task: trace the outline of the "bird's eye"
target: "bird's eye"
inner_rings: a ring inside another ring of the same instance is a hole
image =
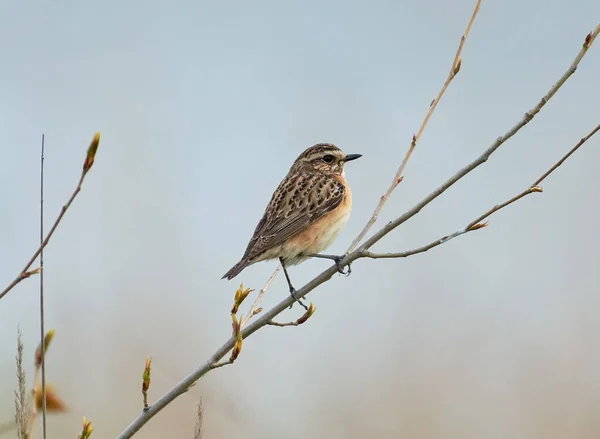
[[[323,157],[323,161],[327,163],[329,163],[333,162],[334,158],[332,155],[326,155]]]

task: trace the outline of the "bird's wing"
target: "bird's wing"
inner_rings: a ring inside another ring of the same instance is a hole
[[[264,216],[258,224],[245,252],[243,259],[249,261],[257,257],[264,252],[281,244],[339,206],[344,198],[346,190],[345,185],[334,176],[320,175],[309,176],[300,172],[283,180],[275,192],[265,211]]]

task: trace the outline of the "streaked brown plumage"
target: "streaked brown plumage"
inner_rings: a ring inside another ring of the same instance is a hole
[[[333,144],[321,143],[308,148],[295,160],[288,173],[275,191],[265,210],[263,217],[258,224],[241,260],[226,273],[222,278],[232,279],[248,266],[260,261],[279,258],[283,266],[298,264],[324,250],[331,245],[347,221],[351,210],[352,200],[350,189],[344,177],[344,167],[347,162],[361,156],[357,154],[346,155]],[[323,255],[331,259],[340,258]],[[293,294],[293,288],[290,283],[290,290]]]

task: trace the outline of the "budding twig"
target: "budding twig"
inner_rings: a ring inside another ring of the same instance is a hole
[[[308,308],[305,312],[300,318],[293,322],[281,323],[270,320],[267,323],[268,325],[280,327],[298,326],[306,322],[314,313],[316,309],[312,302],[310,302]]]
[[[143,404],[143,408],[145,412],[149,409],[148,398],[148,391],[150,386],[151,378],[151,358],[147,356],[146,360],[142,378],[142,386]]]
[[[235,293],[233,306],[231,310],[232,328],[232,335],[234,342],[229,360],[220,362],[214,362],[209,369],[216,369],[233,363],[238,357],[241,351],[243,343],[242,328],[242,322],[237,315],[239,308],[243,302],[253,290],[251,289],[244,289],[243,284],[240,284],[240,286]],[[250,318],[253,314],[249,314]]]
[[[241,324],[242,328],[247,324],[250,319],[261,312],[262,308],[258,307],[258,306],[264,295],[266,291],[269,287],[280,270],[280,266],[279,266],[270,277],[264,287],[260,291],[247,316],[243,319]]]
[[[80,435],[78,435],[78,439],[89,439],[93,430],[93,429],[91,425],[91,421],[88,421],[84,416],[83,421],[82,431]]]
[[[84,179],[91,168],[97,151],[100,139],[100,133],[96,133],[93,138],[87,150],[82,172],[78,183],[74,191],[68,201],[62,208],[52,227],[39,247],[16,278],[0,293],[0,299],[1,299],[20,282],[33,274],[37,273],[39,269],[28,271],[31,266],[50,240],[62,219],[77,195],[81,190]]]

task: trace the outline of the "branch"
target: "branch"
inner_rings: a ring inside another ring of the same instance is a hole
[[[449,85],[460,70],[462,62],[461,54],[464,44],[479,11],[482,0],[477,0],[477,2],[465,31],[461,37],[459,45],[446,80],[436,98],[431,102],[430,107],[416,135],[413,135],[412,141],[404,158],[394,177],[392,182],[386,193],[382,196],[371,217],[363,229],[348,248],[347,253],[353,251],[376,221],[381,210],[395,188],[399,185],[403,178],[402,174],[408,161],[410,158],[428,122]]]
[[[390,222],[371,237],[361,246],[344,257],[340,263],[341,268],[362,257],[362,254],[393,230],[414,216],[427,205],[470,172],[487,161],[492,154],[507,140],[515,134],[533,118],[555,94],[576,70],[580,62],[600,31],[600,23],[593,32],[587,35],[583,47],[567,71],[532,110],[527,113],[524,118],[501,137],[496,140],[482,155],[462,169],[411,209],[401,216]],[[130,438],[138,431],[152,418],[179,396],[183,394],[197,381],[218,364],[225,355],[235,347],[236,337],[230,337],[206,362],[195,369],[158,400],[146,411],[141,413],[132,422],[116,439],[123,439]],[[245,339],[263,327],[267,325],[279,314],[288,308],[296,299],[289,296],[269,310],[263,313],[253,322],[242,329],[241,337]],[[317,287],[330,279],[338,272],[337,267],[333,265],[319,274],[296,292],[296,298],[302,298]]]
[[[496,212],[510,205],[528,195],[532,193],[541,193],[543,191],[539,184],[561,165],[588,140],[597,132],[600,130],[600,124],[584,137],[566,154],[527,189],[508,200],[495,206],[484,213],[461,229],[451,234],[434,241],[424,246],[403,252],[391,253],[374,253],[367,251],[362,253],[363,257],[374,259],[397,258],[403,258],[428,251],[457,237],[465,234],[469,232],[481,229],[487,226],[488,222],[481,222]]]
[[[278,273],[280,268],[279,266],[271,276],[268,280],[264,287],[260,291],[247,316],[241,321],[241,326],[244,327],[252,317],[260,313],[263,309],[258,306],[264,295],[266,291],[269,287]]]
[[[75,189],[68,201],[62,208],[58,216],[46,237],[22,270],[19,274],[0,294],[0,299],[1,299],[18,284],[23,280],[29,277],[33,274],[39,273],[40,268],[28,271],[31,266],[46,246],[69,208],[82,187],[83,182],[88,172],[91,168],[94,162],[95,155],[100,141],[100,133],[96,132],[87,151],[81,176]]]
[[[316,308],[311,301],[309,306],[303,315],[298,319],[296,321],[283,323],[276,322],[271,320],[267,322],[268,325],[280,327],[287,327],[292,326],[296,327],[306,322],[314,313],[316,310]]]
[[[387,224],[370,238],[358,249],[344,258],[340,264],[344,266],[360,257],[360,254],[366,251],[390,232],[420,212],[426,206],[457,182],[469,173],[487,161],[494,152],[504,143],[513,136],[534,118],[564,84],[575,72],[579,64],[587,52],[589,48],[600,32],[600,22],[594,30],[587,35],[581,49],[568,69],[541,99],[538,104],[526,113],[521,121],[516,124],[503,135],[497,138],[495,142],[477,158],[458,172],[411,209],[399,217]]]

